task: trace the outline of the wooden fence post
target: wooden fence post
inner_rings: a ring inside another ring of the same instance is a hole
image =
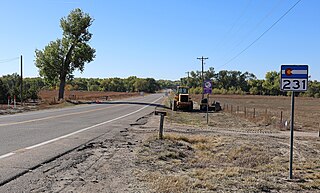
[[[255,108],[253,108],[253,118],[255,118]]]
[[[159,136],[159,137],[162,141],[163,137],[163,128],[164,118],[164,114],[162,113],[161,112],[160,121]]]
[[[244,107],[245,119],[247,116],[247,111],[246,107]]]

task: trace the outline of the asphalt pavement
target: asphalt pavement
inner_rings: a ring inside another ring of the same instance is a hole
[[[42,164],[47,162],[74,149],[79,146],[107,133],[111,135],[119,129],[128,127],[139,118],[154,111],[155,107],[159,105],[163,98],[163,94],[153,94],[124,100],[108,102],[96,104],[81,105],[67,108],[50,110],[44,110],[19,114],[0,116],[0,186],[38,167]]]

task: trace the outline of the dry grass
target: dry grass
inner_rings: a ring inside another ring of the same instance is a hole
[[[232,104],[233,109],[233,113],[238,115],[240,117],[244,117],[244,108],[246,107],[247,114],[246,117],[250,121],[261,124],[267,124],[280,125],[280,118],[281,110],[283,113],[283,121],[290,121],[291,103],[291,97],[277,96],[263,96],[241,95],[214,95],[210,97],[210,101],[219,101],[226,111],[228,104],[228,112],[230,112]],[[318,131],[320,128],[320,121],[318,117],[320,116],[320,98],[296,97],[295,102],[295,122],[297,130],[306,131]],[[201,98],[201,95],[192,95],[192,99],[197,102],[199,102]],[[253,111],[254,107],[256,116],[253,119]],[[237,108],[239,110],[236,114]]]
[[[149,139],[139,153],[140,165],[145,170],[140,172],[140,178],[150,184],[155,192],[235,192],[296,192],[300,191],[315,192],[320,191],[320,166],[318,152],[310,152],[309,148],[319,145],[320,139],[315,141],[311,140],[296,143],[294,170],[295,181],[291,181],[287,180],[288,170],[288,150],[287,138],[250,136],[241,136],[231,135],[227,136],[215,135],[194,135],[166,134],[165,140],[159,140],[154,137]]]

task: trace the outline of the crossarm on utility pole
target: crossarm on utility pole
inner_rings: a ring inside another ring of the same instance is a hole
[[[196,58],[200,60],[201,60],[202,64],[202,84],[201,82],[202,88],[202,100],[204,97],[204,87],[203,89],[204,85],[204,78],[203,74],[204,68],[204,60],[210,59],[207,57],[206,58],[202,56],[201,58]]]

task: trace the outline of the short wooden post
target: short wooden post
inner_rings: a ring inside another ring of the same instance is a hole
[[[255,108],[253,108],[253,118],[255,118]]]
[[[13,107],[16,108],[16,95],[14,95],[14,102]]]
[[[267,125],[267,107],[265,110],[265,121]]]
[[[280,124],[282,124],[283,120],[283,112],[281,110],[280,115]]]
[[[237,106],[237,112],[236,113],[240,112],[239,111],[239,106]]]
[[[208,115],[209,104],[207,102],[207,107],[206,111],[207,110],[206,114],[207,122],[207,126],[209,123],[209,116],[208,118],[209,113]]]
[[[11,101],[10,96],[8,96],[8,109],[10,107],[10,103]]]
[[[247,113],[246,108],[245,106],[244,109],[245,119],[247,117]]]
[[[164,118],[164,114],[161,113],[160,120],[159,136],[159,137],[162,141],[163,137],[163,128]]]

